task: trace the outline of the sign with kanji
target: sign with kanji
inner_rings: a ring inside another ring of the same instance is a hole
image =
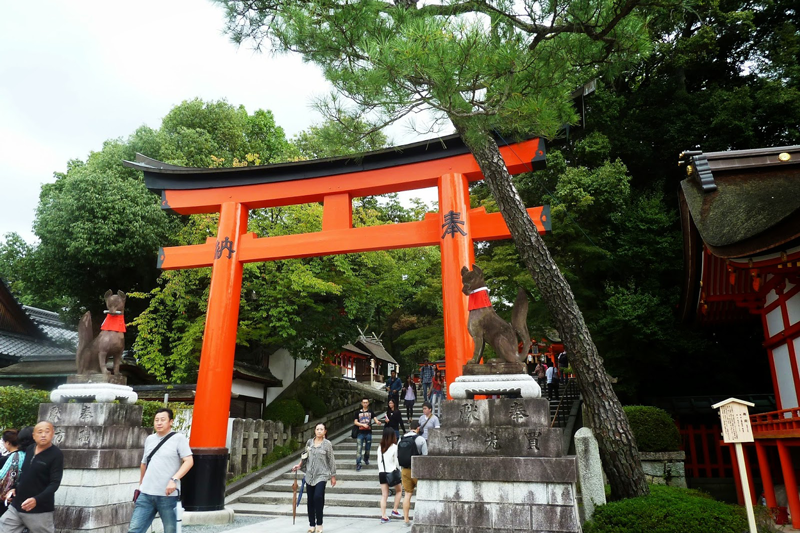
[[[754,404],[732,398],[711,406],[714,408],[719,408],[719,413],[722,427],[723,439],[725,443],[748,443],[754,441],[749,415],[748,406],[753,406]]]

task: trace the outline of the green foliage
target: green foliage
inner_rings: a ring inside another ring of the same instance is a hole
[[[50,393],[46,391],[33,389],[26,389],[19,386],[0,387],[0,428],[10,429],[11,428],[20,429],[26,426],[33,426],[37,423],[40,403],[50,403]]]
[[[624,409],[635,437],[639,451],[648,452],[670,452],[680,450],[681,440],[678,429],[673,420],[667,412],[659,408],[650,406],[625,406]]]
[[[325,401],[318,395],[314,393],[298,393],[298,399],[304,409],[311,412],[312,418],[320,418],[327,414],[330,410]]]
[[[291,438],[282,446],[275,446],[271,452],[265,456],[262,462],[262,468],[276,462],[283,458],[288,456],[300,449],[302,445],[295,438]]]
[[[317,159],[352,154],[358,154],[380,149],[387,145],[387,138],[382,132],[374,130],[369,124],[353,116],[343,115],[340,121],[333,121],[329,120],[320,125],[314,125],[296,135],[291,142],[299,152],[299,157],[303,159]]]
[[[137,400],[135,404],[143,407],[142,421],[141,427],[152,428],[155,415],[158,409],[165,407],[164,403],[160,401]],[[178,410],[188,409],[192,409],[191,405],[180,402],[170,402],[165,406],[172,410],[175,415]]]
[[[281,421],[284,425],[284,427],[297,426],[303,423],[305,416],[305,412],[302,404],[298,401],[294,399],[284,399],[271,402],[264,410],[263,417],[266,420]]]
[[[592,518],[584,524],[584,532],[589,533],[638,533],[644,531],[652,533],[740,533],[747,530],[747,520],[743,508],[714,500],[709,496],[699,491],[665,486],[651,486],[649,496],[625,499],[597,507]],[[774,531],[768,524],[762,522],[759,532]]]

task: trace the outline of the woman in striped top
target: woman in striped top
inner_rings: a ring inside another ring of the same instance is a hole
[[[302,455],[301,462],[292,468],[293,473],[302,468],[305,473],[305,479],[307,490],[307,509],[310,527],[307,533],[321,533],[323,529],[323,513],[326,483],[330,479],[332,487],[336,485],[336,470],[335,459],[332,445],[330,441],[326,439],[327,429],[325,423],[318,423],[315,428],[315,437],[307,441],[306,450]]]

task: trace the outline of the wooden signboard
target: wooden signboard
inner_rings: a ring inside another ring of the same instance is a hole
[[[748,406],[744,404],[735,402],[731,402],[720,406],[719,411],[722,427],[723,439],[725,443],[749,443],[754,441],[749,415]]]

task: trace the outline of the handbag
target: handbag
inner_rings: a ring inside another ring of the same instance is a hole
[[[19,454],[15,452],[13,458],[10,459],[12,462],[2,481],[0,481],[0,500],[5,501],[10,490],[11,490],[15,487],[16,481],[19,471]]]
[[[354,424],[351,430],[351,437],[352,439],[356,439],[358,435],[359,427],[355,425]]]
[[[145,465],[147,466],[152,458],[162,445],[174,435],[175,435],[175,432],[171,432],[163,438],[150,454],[148,456],[146,460]],[[132,502],[136,502],[140,494],[140,490],[135,488]]]
[[[394,487],[401,483],[401,478],[402,480],[400,469],[398,468],[391,472],[385,472],[387,485],[390,487]],[[383,463],[384,469],[385,471],[386,469],[384,458],[382,453],[381,455],[381,459]]]

